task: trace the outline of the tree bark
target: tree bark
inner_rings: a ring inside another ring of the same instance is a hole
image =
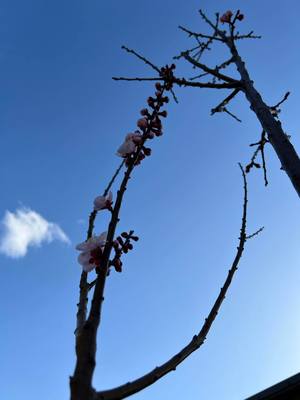
[[[268,133],[268,138],[276,153],[281,163],[283,169],[287,174],[299,196],[300,196],[300,160],[296,151],[283,130],[280,122],[271,114],[270,109],[266,104],[257,90],[256,90],[247,70],[244,62],[240,56],[232,40],[227,37],[227,44],[230,49],[232,55],[238,71],[240,74],[243,86],[242,90],[250,104],[250,108],[255,113],[263,128]]]

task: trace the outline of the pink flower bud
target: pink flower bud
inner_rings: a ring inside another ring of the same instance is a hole
[[[145,130],[147,128],[148,124],[148,122],[146,118],[142,118],[137,121],[137,125],[140,129]]]
[[[220,22],[225,23],[230,23],[231,18],[233,14],[231,10],[227,10],[229,11],[225,11],[227,12],[223,14],[220,19]]]
[[[141,115],[145,116],[149,114],[147,109],[142,109],[140,112]]]

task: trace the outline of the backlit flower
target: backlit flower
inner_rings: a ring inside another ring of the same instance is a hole
[[[111,209],[112,203],[112,193],[111,191],[105,196],[97,196],[94,201],[94,209],[98,211],[105,209]]]
[[[122,144],[117,151],[117,155],[118,155],[125,158],[129,155],[135,152],[136,148],[137,145],[142,141],[142,137],[141,134],[137,133],[130,133],[126,135],[125,140]]]
[[[88,272],[92,271],[95,267],[99,267],[101,262],[102,252],[104,247],[106,243],[107,232],[103,232],[100,236],[93,236],[86,241],[77,245],[76,249],[82,252],[79,254],[78,259],[79,264],[81,264],[84,271]]]

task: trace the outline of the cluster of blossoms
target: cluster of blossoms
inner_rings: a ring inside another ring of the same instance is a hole
[[[160,136],[163,135],[161,118],[167,117],[167,111],[160,111],[162,106],[169,101],[168,97],[163,95],[164,90],[170,90],[172,86],[173,70],[175,69],[175,65],[173,63],[170,67],[166,66],[161,69],[160,75],[164,80],[164,85],[156,82],[155,89],[156,87],[155,97],[149,97],[147,101],[149,108],[145,108],[140,111],[142,117],[137,122],[137,126],[139,129],[131,133],[127,134],[124,141],[118,149],[116,154],[126,159],[126,165],[129,165],[134,160],[135,165],[137,165],[147,156],[151,156],[151,149],[145,146],[144,144],[147,139],[152,139],[156,136]]]
[[[220,18],[220,22],[223,23],[231,23],[231,19],[233,15],[232,11],[231,10],[227,10]],[[242,14],[238,11],[237,16],[236,14],[236,19],[240,20],[241,22],[244,18],[244,15]]]
[[[164,81],[163,85],[158,82],[155,86],[155,96],[147,98],[148,108],[141,109],[140,113],[142,117],[137,121],[138,130],[127,134],[124,141],[118,149],[116,154],[125,159],[126,166],[133,165],[137,165],[147,156],[151,156],[151,149],[145,146],[146,140],[163,135],[161,118],[167,117],[167,111],[161,111],[161,107],[170,100],[164,94],[164,90],[171,90],[173,83],[173,71],[176,65],[172,64],[171,67],[167,65],[161,69],[160,74]],[[78,257],[78,261],[85,272],[89,272],[96,268],[96,272],[101,265],[103,253],[106,244],[107,232],[104,232],[100,235],[91,237],[84,242],[77,245],[75,248],[81,252]],[[129,231],[129,233],[124,232],[113,241],[112,246],[115,252],[114,258],[110,262],[110,266],[113,266],[117,272],[122,272],[122,266],[121,255],[133,249],[132,241],[137,241],[138,237],[133,235],[134,231]],[[99,211],[107,209],[112,213],[113,196],[111,191],[104,195],[96,197],[94,201],[94,215]]]
[[[137,241],[139,240],[138,236],[133,235],[134,231],[132,230],[127,233],[128,232],[123,232],[120,237],[119,235],[117,238],[113,243],[113,248],[115,252],[115,255],[113,259],[110,263],[110,265],[114,267],[117,272],[122,272],[122,265],[121,256],[124,252],[126,255],[129,251],[133,249],[133,245],[132,245],[131,241]]]

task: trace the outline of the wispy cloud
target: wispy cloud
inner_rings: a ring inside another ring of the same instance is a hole
[[[1,222],[3,233],[0,239],[0,252],[9,257],[16,258],[25,256],[30,246],[39,246],[44,242],[50,242],[57,240],[67,243],[71,243],[69,239],[62,229],[56,224],[48,221],[39,214],[29,208],[23,207],[16,210],[15,213],[6,210],[3,220]]]

